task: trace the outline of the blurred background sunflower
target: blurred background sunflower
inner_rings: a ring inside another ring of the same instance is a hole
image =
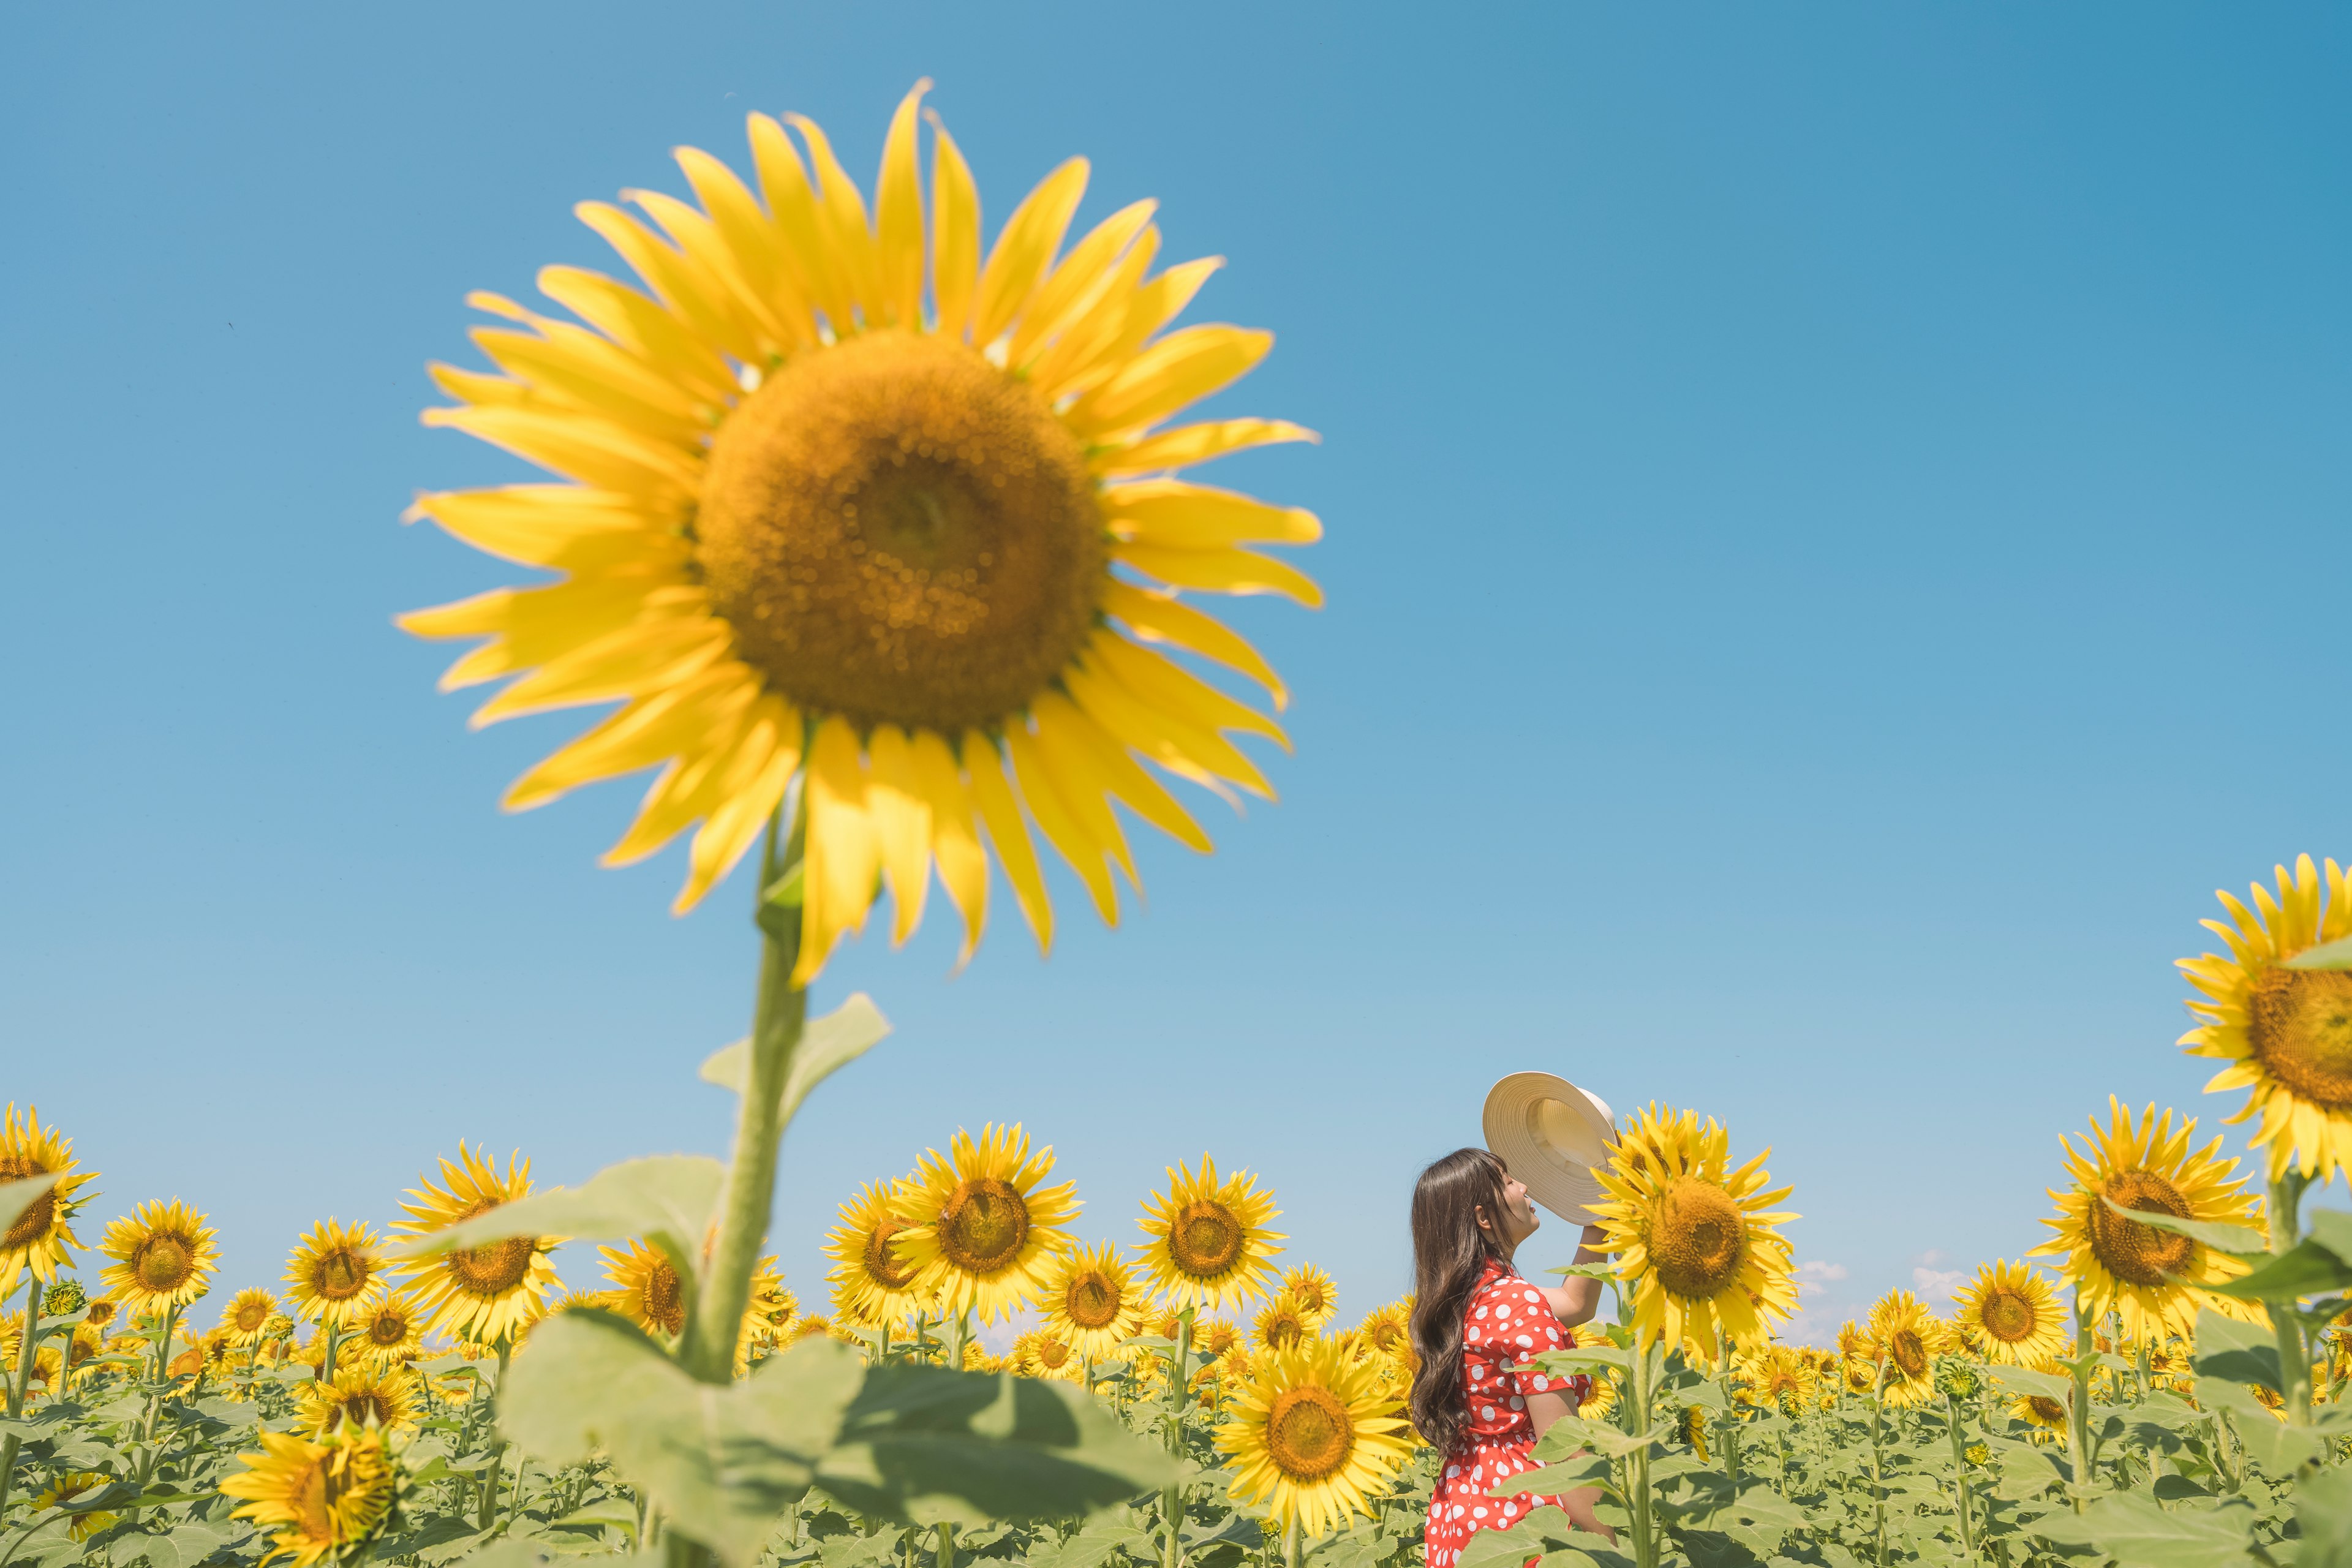
[[[140,1205],[131,1215],[111,1222],[98,1249],[114,1261],[100,1275],[113,1295],[133,1312],[154,1312],[184,1306],[205,1293],[217,1256],[214,1232],[198,1212],[176,1199]]]
[[[1045,1325],[1066,1339],[1081,1357],[1096,1363],[1108,1359],[1139,1331],[1148,1300],[1135,1282],[1132,1270],[1114,1245],[1104,1243],[1091,1247],[1075,1248],[1054,1260],[1045,1270],[1037,1307]]]
[[[409,1259],[401,1268],[432,1330],[486,1345],[514,1339],[527,1323],[541,1314],[550,1293],[562,1289],[548,1255],[561,1237],[515,1237],[477,1247],[457,1248]],[[505,1174],[461,1142],[458,1161],[440,1161],[440,1184],[424,1177],[403,1208],[408,1218],[391,1226],[394,1234],[421,1238],[525,1196],[531,1191],[529,1161],[511,1153]]]
[[[1979,1267],[1975,1279],[1954,1297],[1958,1325],[1971,1331],[1974,1349],[1991,1363],[2036,1368],[2064,1351],[2071,1337],[2072,1322],[2045,1276],[2030,1266],[2000,1260]]]
[[[1147,1195],[1139,1226],[1147,1238],[1139,1250],[1153,1292],[1179,1307],[1243,1308],[1265,1294],[1284,1236],[1266,1227],[1278,1214],[1270,1194],[1259,1189],[1247,1171],[1220,1180],[1213,1157],[1204,1153],[1197,1173],[1181,1164],[1168,1168],[1166,1192]],[[1175,1337],[1172,1320],[1162,1337]]]
[[[360,1321],[373,1310],[387,1289],[386,1266],[381,1255],[381,1240],[372,1226],[363,1223],[347,1227],[331,1217],[315,1226],[301,1238],[289,1261],[284,1279],[289,1299],[298,1316],[342,1327]]]
[[[13,1100],[0,1116],[0,1182],[15,1181],[61,1172],[46,1192],[32,1201],[0,1235],[0,1300],[13,1293],[26,1269],[46,1284],[60,1268],[70,1267],[70,1250],[83,1245],[74,1237],[68,1222],[83,1200],[76,1195],[97,1173],[77,1169],[68,1138],[41,1126],[37,1109],[27,1104],[21,1116]]]
[[[1260,1507],[1286,1528],[1296,1520],[1308,1538],[1319,1538],[1371,1511],[1371,1500],[1381,1493],[1412,1450],[1399,1432],[1403,1426],[1370,1369],[1349,1362],[1335,1341],[1315,1339],[1292,1351],[1270,1354],[1253,1378],[1232,1390],[1229,1419],[1216,1429],[1215,1443],[1234,1472],[1230,1497]]]

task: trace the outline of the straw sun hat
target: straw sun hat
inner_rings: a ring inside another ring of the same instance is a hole
[[[1529,1071],[1510,1074],[1495,1084],[1486,1097],[1482,1119],[1486,1142],[1541,1205],[1579,1226],[1592,1223],[1586,1205],[1602,1201],[1603,1190],[1590,1167],[1606,1163],[1616,1136],[1612,1111],[1600,1098],[1553,1074]]]

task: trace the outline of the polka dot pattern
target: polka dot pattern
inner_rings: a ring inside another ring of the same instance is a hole
[[[1526,1493],[1499,1501],[1486,1495],[1496,1482],[1538,1467],[1529,1456],[1536,1437],[1525,1406],[1528,1394],[1559,1391],[1574,1406],[1590,1393],[1590,1378],[1549,1376],[1524,1363],[1538,1352],[1574,1346],[1573,1335],[1558,1319],[1539,1291],[1503,1264],[1490,1259],[1465,1311],[1464,1360],[1465,1402],[1469,1418],[1463,1444],[1450,1453],[1432,1500],[1424,1534],[1425,1568],[1453,1568],[1472,1533],[1480,1529],[1507,1528],[1535,1507],[1559,1503],[1558,1498]]]

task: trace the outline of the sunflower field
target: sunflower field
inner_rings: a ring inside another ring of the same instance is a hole
[[[208,1216],[179,1198],[141,1200],[96,1232],[94,1182],[64,1131],[11,1101],[0,1124],[0,1564],[486,1563],[626,1555],[680,1567],[946,1568],[988,1560],[1065,1568],[1402,1568],[1419,1563],[1444,1463],[1404,1418],[1417,1363],[1407,1300],[1342,1312],[1328,1273],[1286,1257],[1273,1194],[1207,1155],[1171,1166],[1121,1242],[1082,1228],[1080,1197],[1021,1125],[959,1131],[903,1176],[846,1172],[824,1300],[803,1301],[767,1250],[782,1135],[809,1095],[887,1034],[866,996],[811,1018],[807,990],[888,894],[894,942],[920,927],[934,875],[975,952],[999,870],[1041,949],[1055,931],[1039,837],[1110,924],[1139,885],[1126,816],[1205,853],[1211,841],[1171,782],[1232,802],[1275,792],[1241,740],[1284,745],[1285,685],[1260,653],[1190,595],[1273,595],[1315,608],[1318,585],[1269,547],[1314,543],[1316,515],[1176,476],[1226,453],[1315,437],[1278,418],[1171,422],[1264,359],[1271,335],[1227,324],[1175,325],[1219,260],[1160,268],[1153,203],[1134,202],[1065,247],[1090,171],[1073,158],[1019,202],[985,247],[978,183],[917,86],[891,119],[871,205],[814,122],[751,116],[751,180],[696,148],[677,154],[694,201],[644,190],[576,209],[638,280],[554,266],[538,282],[566,320],[480,292],[482,369],[433,367],[451,403],[425,416],[547,469],[556,479],[422,495],[409,515],[541,577],[401,618],[417,637],[469,640],[444,689],[503,681],[474,722],[575,706],[608,711],[510,786],[510,810],[632,773],[653,778],[613,863],[688,838],[681,912],[745,866],[761,950],[746,1035],[699,1069],[738,1097],[731,1155],[626,1159],[574,1188],[535,1189],[527,1160],[463,1145],[422,1174],[390,1225],[318,1220],[273,1280],[222,1280]],[[1898,1290],[1823,1347],[1784,1342],[1798,1297],[1782,1189],[1698,1111],[1651,1105],[1620,1127],[1596,1207],[1610,1310],[1534,1363],[1589,1390],[1496,1495],[1593,1493],[1596,1533],[1549,1505],[1472,1534],[1455,1568],[1902,1563],[2352,1564],[2352,1215],[2302,1208],[2352,1152],[2352,889],[2306,857],[2207,923],[2228,951],[2189,960],[2191,1051],[2222,1062],[2210,1091],[2245,1089],[2257,1172],[2243,1175],[2191,1119],[2115,1103],[2066,1146],[2044,1246],[1986,1267],[1942,1315]]]

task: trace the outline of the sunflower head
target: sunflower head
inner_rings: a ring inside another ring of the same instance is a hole
[[[839,1224],[829,1233],[824,1250],[835,1261],[829,1271],[836,1313],[846,1320],[867,1324],[882,1323],[914,1310],[932,1310],[936,1292],[918,1281],[919,1268],[904,1255],[901,1237],[914,1223],[906,1216],[919,1174],[911,1174],[898,1183],[867,1184],[839,1210]]]
[[[1975,1281],[1957,1294],[1958,1326],[1969,1333],[1984,1358],[2000,1364],[2035,1366],[2062,1352],[2072,1325],[2070,1314],[2061,1306],[2046,1277],[2029,1266],[2000,1260],[1979,1267]]]
[[[1892,1291],[1873,1307],[1868,1331],[1871,1342],[1878,1350],[1877,1385],[1881,1399],[1897,1408],[1925,1403],[1936,1391],[1936,1359],[1952,1347],[1950,1327],[1931,1316],[1925,1305],[1906,1290]]]
[[[1139,1331],[1149,1303],[1133,1278],[1133,1270],[1111,1244],[1065,1252],[1047,1267],[1038,1304],[1045,1325],[1066,1339],[1087,1360],[1106,1361]]]
[[[917,1286],[935,1290],[945,1311],[971,1309],[985,1322],[1008,1315],[1044,1291],[1049,1261],[1072,1245],[1064,1228],[1078,1213],[1074,1184],[1044,1185],[1054,1162],[1050,1146],[1034,1152],[1022,1127],[991,1125],[977,1142],[960,1129],[947,1156],[928,1151],[906,1193],[908,1229],[895,1240],[898,1255],[915,1268]]]
[[[422,1356],[425,1317],[414,1297],[404,1292],[389,1295],[379,1301],[355,1327],[356,1348],[362,1352],[378,1369],[390,1369],[405,1364]]]
[[[687,1289],[674,1265],[660,1250],[634,1239],[623,1249],[599,1247],[606,1264],[606,1278],[614,1286],[610,1298],[621,1313],[650,1332],[673,1338],[682,1332],[688,1308]]]
[[[26,1269],[46,1283],[70,1263],[72,1250],[82,1245],[73,1234],[69,1222],[86,1198],[78,1194],[97,1173],[79,1170],[73,1160],[70,1140],[41,1125],[37,1108],[27,1105],[21,1113],[12,1101],[0,1115],[0,1184],[55,1173],[58,1178],[17,1215],[0,1235],[0,1300],[13,1293]]]
[[[1286,1237],[1266,1227],[1280,1212],[1246,1171],[1221,1179],[1212,1158],[1204,1153],[1197,1173],[1182,1165],[1169,1168],[1167,1191],[1147,1197],[1139,1225],[1145,1234],[1140,1255],[1153,1290],[1176,1304],[1213,1309],[1244,1306],[1265,1295],[1273,1275],[1272,1258]]]
[[[373,1427],[388,1431],[406,1430],[418,1425],[423,1380],[417,1373],[397,1365],[362,1364],[339,1369],[332,1384],[315,1380],[299,1387],[308,1434],[317,1438],[347,1427],[354,1430]]]
[[[1643,1343],[1657,1338],[1714,1362],[1726,1340],[1763,1339],[1770,1320],[1786,1320],[1797,1305],[1792,1253],[1774,1226],[1797,1215],[1771,1211],[1790,1189],[1769,1190],[1763,1152],[1734,1170],[1727,1165],[1727,1134],[1717,1123],[1653,1103],[1633,1117],[1599,1175],[1608,1200],[1591,1206],[1608,1237],[1602,1249],[1618,1255],[1618,1277],[1632,1288],[1636,1334]]]
[[[248,1348],[257,1344],[266,1337],[267,1325],[277,1313],[278,1304],[275,1297],[267,1289],[250,1288],[237,1292],[224,1310],[221,1326],[237,1348]]]
[[[402,1266],[420,1309],[427,1313],[430,1327],[459,1339],[486,1344],[516,1340],[530,1321],[542,1315],[550,1294],[562,1289],[548,1255],[562,1237],[520,1236],[415,1258]],[[494,1163],[460,1142],[458,1162],[441,1160],[439,1184],[425,1177],[403,1207],[408,1218],[391,1227],[397,1234],[421,1238],[527,1195],[531,1190],[529,1162],[512,1153],[502,1175]]]
[[[1400,1342],[1408,1341],[1412,1299],[1409,1297],[1374,1309],[1360,1323],[1358,1331],[1370,1345],[1384,1354],[1393,1354]]]
[[[217,1257],[214,1231],[205,1224],[205,1216],[177,1199],[140,1205],[131,1215],[111,1222],[99,1249],[113,1261],[101,1276],[113,1293],[139,1310],[154,1311],[188,1303],[205,1294]]]
[[[338,1560],[376,1538],[391,1516],[399,1479],[383,1430],[341,1425],[321,1442],[265,1430],[257,1434],[262,1451],[239,1456],[247,1468],[221,1481],[221,1494],[247,1500],[233,1515],[252,1520],[264,1530],[278,1527],[271,1551],[262,1558],[263,1567],[281,1555],[291,1559],[296,1568],[305,1568],[321,1559]]]
[[[1198,850],[1210,841],[1150,768],[1214,789],[1271,790],[1229,734],[1283,735],[1272,720],[1143,645],[1161,644],[1229,667],[1284,700],[1282,685],[1257,652],[1180,593],[1276,594],[1319,605],[1315,584],[1256,546],[1312,543],[1321,528],[1312,514],[1171,477],[1217,455],[1312,435],[1280,420],[1233,419],[1163,428],[1166,420],[1252,369],[1272,340],[1229,325],[1167,329],[1215,266],[1199,261],[1158,272],[1152,203],[1130,205],[1062,251],[1088,170],[1073,159],[1022,202],[983,260],[976,189],[953,142],[938,131],[928,204],[919,165],[919,85],[892,121],[872,212],[814,124],[751,117],[758,195],[716,158],[688,149],[678,155],[701,206],[635,192],[654,226],[604,203],[577,210],[637,271],[646,291],[573,268],[549,268],[540,286],[580,321],[551,320],[490,294],[472,301],[508,323],[474,333],[497,374],[436,366],[436,379],[459,404],[425,416],[502,447],[570,480],[426,496],[415,509],[466,542],[559,576],[402,618],[420,637],[487,638],[444,677],[446,688],[514,677],[476,721],[609,700],[624,706],[516,782],[507,804],[520,810],[596,780],[657,769],[635,821],[607,859],[638,860],[698,822],[680,910],[728,872],[801,776],[807,843],[797,984],[806,984],[887,885],[899,942],[919,925],[933,869],[963,920],[967,957],[983,928],[993,858],[1043,945],[1053,929],[1031,825],[1071,864],[1107,921],[1118,916],[1112,868],[1137,875],[1112,800]]]
[[[2305,854],[2293,869],[2275,868],[2276,893],[2258,883],[2251,888],[2251,908],[2224,890],[2217,894],[2231,919],[2201,922],[2231,949],[2227,956],[2207,953],[2177,965],[2200,994],[2187,1003],[2199,1023],[2179,1042],[2189,1053],[2224,1059],[2228,1064],[2205,1085],[2209,1092],[2246,1087],[2251,1096],[2231,1121],[2260,1118],[2250,1142],[2268,1149],[2269,1174],[2273,1181],[2291,1168],[2325,1180],[2352,1156],[2352,971],[2292,966],[2299,955],[2352,934],[2352,903],[2343,869],[2331,858],[2321,871]]]
[[[2127,1109],[2111,1096],[2109,1119],[2105,1127],[2095,1118],[2081,1148],[2062,1140],[2073,1186],[2050,1191],[2060,1213],[2045,1222],[2057,1234],[2029,1255],[2063,1257],[2060,1268],[2095,1318],[2117,1310],[2126,1334],[2190,1332],[2198,1310],[2208,1306],[2233,1317],[2247,1318],[2261,1310],[2200,1288],[2242,1276],[2247,1266],[2177,1232],[2129,1219],[2111,1206],[2201,1221],[2259,1225],[2259,1205],[2232,1176],[2237,1161],[2219,1158],[2220,1136],[2195,1149],[2193,1117],[2174,1126],[2174,1114],[2147,1106],[2136,1124]]]
[[[346,1226],[331,1217],[310,1227],[289,1258],[284,1278],[289,1300],[298,1315],[315,1321],[347,1326],[362,1321],[382,1299],[387,1288],[387,1273],[377,1232],[365,1223]]]
[[[1229,1493],[1234,1500],[1260,1505],[1286,1527],[1295,1520],[1308,1537],[1320,1538],[1372,1511],[1371,1502],[1412,1451],[1399,1431],[1404,1425],[1369,1364],[1349,1362],[1338,1342],[1324,1338],[1265,1356],[1250,1379],[1231,1388],[1228,1420],[1216,1430],[1215,1441],[1234,1476]]]
[[[1251,1342],[1262,1348],[1277,1352],[1295,1349],[1315,1333],[1306,1314],[1286,1290],[1278,1290],[1255,1318],[1252,1327]]]
[[[1331,1321],[1336,1313],[1337,1295],[1336,1288],[1329,1275],[1313,1264],[1302,1264],[1284,1272],[1279,1288],[1289,1299],[1311,1331],[1319,1331]]]
[[[73,1471],[57,1474],[46,1488],[33,1499],[32,1510],[36,1516],[49,1509],[64,1507],[84,1494],[106,1487],[114,1478],[102,1471]],[[113,1525],[121,1516],[111,1511],[87,1511],[73,1515],[67,1528],[68,1540],[79,1543]]]

